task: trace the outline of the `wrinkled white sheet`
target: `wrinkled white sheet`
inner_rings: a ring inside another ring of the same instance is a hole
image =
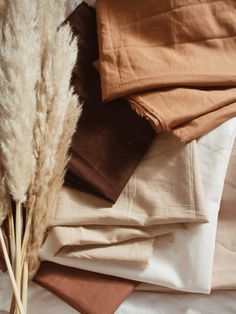
[[[210,295],[182,294],[153,293],[139,292],[134,292],[118,309],[115,314],[220,314],[232,314],[236,313],[236,291],[226,291],[224,292],[215,292]],[[32,282],[29,289],[28,306],[28,314],[75,314],[80,312],[75,310],[49,292],[40,287]],[[0,273],[0,314],[4,314],[9,308],[11,295],[12,291],[10,282],[7,274]]]
[[[178,294],[156,293],[152,293],[136,292],[131,295],[119,308],[116,312],[116,314],[236,314],[236,291],[228,291],[226,292],[215,292],[210,295],[188,294]]]
[[[78,312],[55,296],[49,292],[34,283],[31,283],[29,288],[28,301],[28,314],[74,314],[78,313]],[[10,280],[7,273],[3,273],[2,274],[0,270],[0,314],[2,314],[1,311],[8,311],[10,307],[11,300],[12,294],[12,290]]]
[[[209,293],[211,288],[212,267],[215,243],[215,239],[218,213],[226,171],[236,132],[236,118],[233,118],[201,138],[197,141],[199,154],[200,166],[205,192],[205,204],[209,214],[209,223],[196,226],[192,225],[186,230],[179,230],[174,233],[173,239],[173,243],[158,249],[154,249],[154,253],[149,264],[145,269],[141,270],[134,267],[115,264],[110,265],[105,263],[92,261],[83,261],[71,258],[62,258],[52,255],[53,250],[50,246],[50,241],[46,241],[41,251],[41,259],[55,262],[60,264],[88,270],[146,282],[184,291],[204,293]]]

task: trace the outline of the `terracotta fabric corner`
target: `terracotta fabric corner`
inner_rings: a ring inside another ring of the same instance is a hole
[[[137,284],[136,282],[109,276],[93,273],[48,262],[43,262],[34,280],[38,284],[50,291],[66,302],[74,308],[84,314],[113,314],[120,305],[132,292]]]

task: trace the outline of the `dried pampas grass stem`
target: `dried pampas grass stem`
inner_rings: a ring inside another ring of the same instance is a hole
[[[22,282],[22,301],[25,312],[26,314],[27,310],[27,302],[28,294],[27,296],[28,286],[28,263],[26,262],[24,262],[23,272],[22,277],[23,277]]]
[[[18,291],[16,283],[13,272],[9,257],[8,256],[8,255],[2,231],[0,226],[0,240],[2,247],[5,260],[8,271],[12,284],[14,293],[17,303],[17,305],[21,314],[23,314],[25,313],[20,297],[19,291]]]

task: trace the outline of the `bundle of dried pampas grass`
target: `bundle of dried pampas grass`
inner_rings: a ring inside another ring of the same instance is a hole
[[[72,37],[70,28],[67,24],[59,27],[61,20],[64,15],[65,0],[13,0],[9,1],[0,0],[0,10],[1,28],[0,43],[0,141],[0,195],[2,199],[0,207],[0,224],[8,214],[9,222],[12,270],[14,269],[17,291],[14,289],[17,306],[15,312],[22,313],[21,301],[24,307],[24,314],[27,310],[27,299],[28,265],[30,270],[31,279],[39,267],[38,254],[44,239],[50,219],[55,211],[57,196],[63,181],[65,170],[68,160],[68,151],[73,133],[81,112],[81,107],[70,86],[71,75],[77,56],[77,42]],[[14,314],[14,301],[10,311]],[[11,199],[16,206],[11,208]],[[14,279],[11,278],[14,286]]]

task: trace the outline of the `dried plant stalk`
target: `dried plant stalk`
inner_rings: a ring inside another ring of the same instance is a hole
[[[8,255],[4,240],[1,228],[0,226],[0,242],[2,246],[3,252],[9,274],[12,284],[15,297],[17,302],[18,308],[21,314],[23,314],[25,313],[24,310],[20,297],[19,291],[18,291],[14,276],[12,268]]]
[[[27,313],[28,293],[27,295],[28,287],[28,263],[26,262],[24,262],[23,272],[22,277],[23,278],[22,281],[22,302],[24,309],[25,313]]]

